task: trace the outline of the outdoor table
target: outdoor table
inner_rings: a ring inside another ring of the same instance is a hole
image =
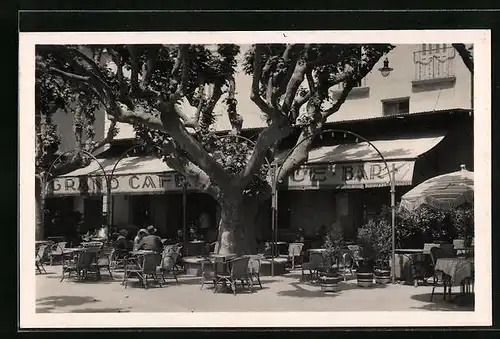
[[[135,250],[128,253],[134,256],[138,256],[147,254],[154,253],[154,251],[152,250]]]
[[[218,274],[229,274],[230,271],[229,264],[231,260],[237,257],[236,254],[211,254],[208,258],[211,262],[213,266],[216,278]],[[220,280],[221,279],[217,279],[216,284],[218,284]]]
[[[460,294],[454,297],[450,302],[464,304],[474,303],[473,298],[466,288],[466,278],[473,278],[474,274],[474,258],[458,257],[453,258],[440,258],[436,260],[435,270],[438,270],[449,276],[451,281],[451,286],[461,286],[461,290]]]
[[[276,242],[266,242],[266,246],[271,246],[274,244],[276,245],[277,249],[278,255],[282,254],[284,255],[288,255],[288,242],[278,241]]]
[[[473,258],[455,257],[457,258],[441,258],[437,259],[435,267],[435,271],[440,271],[447,275],[451,277],[451,282],[452,286],[458,286],[462,283],[465,278],[473,277],[474,262]]]
[[[307,250],[311,253],[313,252],[322,253],[327,250],[323,248],[318,248],[316,249],[309,249]]]
[[[395,249],[395,254],[400,255],[402,259],[396,261],[396,266],[395,268],[396,276],[402,278],[406,281],[413,282],[415,287],[419,286],[418,285],[418,278],[422,278],[422,280],[425,280],[426,272],[426,262],[430,263],[430,255],[424,252],[424,249]],[[406,258],[409,265],[409,270],[405,267],[406,265],[404,258]]]
[[[228,273],[229,271],[228,262],[233,259],[236,258],[236,254],[212,254],[207,258],[213,263],[216,273]]]
[[[82,247],[79,247],[75,248],[65,248],[62,250],[63,254],[71,254],[85,251],[86,249]]]

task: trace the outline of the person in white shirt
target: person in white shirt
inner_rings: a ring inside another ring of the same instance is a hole
[[[145,236],[149,234],[148,233],[146,229],[140,229],[137,234],[135,238],[134,239],[134,250],[137,250],[139,246],[140,243]]]

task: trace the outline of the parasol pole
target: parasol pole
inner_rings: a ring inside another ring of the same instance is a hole
[[[394,284],[396,280],[395,273],[395,264],[396,260],[395,257],[395,169],[396,171],[394,163],[393,166],[392,170],[390,174],[391,187],[390,191],[391,197],[391,213],[392,247],[392,283]]]

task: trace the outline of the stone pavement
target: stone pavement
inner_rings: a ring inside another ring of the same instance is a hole
[[[462,306],[443,300],[441,287],[433,302],[429,301],[432,287],[426,286],[416,287],[398,284],[379,285],[372,288],[358,288],[354,279],[341,283],[341,291],[333,293],[321,292],[320,286],[305,282],[300,282],[300,269],[283,276],[261,278],[263,290],[257,286],[254,293],[238,290],[236,297],[231,293],[213,293],[213,286],[206,286],[200,291],[200,277],[179,276],[179,284],[169,279],[162,289],[153,285],[147,290],[131,283],[126,290],[121,284],[121,272],[115,272],[113,281],[102,270],[102,281],[93,280],[78,282],[74,279],[60,281],[61,266],[46,266],[47,274],[36,274],[36,312],[67,313],[115,312],[149,312],[266,311],[424,311],[432,310],[443,311],[473,311],[473,306]],[[458,286],[453,292],[458,292]]]

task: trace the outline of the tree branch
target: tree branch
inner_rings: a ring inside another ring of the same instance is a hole
[[[287,67],[287,70],[281,82],[277,87],[274,94],[275,97],[278,98],[284,94],[286,90],[288,84],[294,72],[294,67]],[[297,52],[293,59],[290,59],[290,54],[292,50],[293,49],[298,47],[298,45],[288,45],[283,55],[283,59],[286,63],[290,62],[291,65],[295,65],[300,56]]]
[[[301,83],[304,81],[304,76],[306,72],[307,68],[307,64],[306,64],[309,48],[309,44],[304,47],[303,55],[297,61],[292,75],[286,87],[285,96],[282,106],[282,111],[286,114],[288,113],[291,107],[293,101]]]
[[[243,122],[243,118],[238,114],[236,109],[237,101],[235,98],[235,94],[236,88],[235,80],[232,75],[228,80],[228,86],[227,111],[229,120],[232,127],[232,134],[240,134],[242,128]]]
[[[95,152],[95,151],[104,146],[107,144],[112,142],[115,135],[116,121],[117,120],[111,120],[111,122],[106,135],[104,139],[92,146],[92,148],[88,151],[91,153]]]
[[[261,97],[259,88],[260,86],[260,80],[262,76],[262,69],[263,67],[262,62],[262,58],[263,46],[258,43],[255,47],[255,52],[253,66],[252,86],[252,90],[250,95],[250,99],[258,106],[261,111],[268,115],[272,115],[272,110]]]
[[[354,88],[356,84],[354,81],[349,81],[344,88],[340,96],[332,107],[331,107],[323,112],[322,115],[323,120],[327,119],[329,116],[338,111],[347,98],[353,87]]]
[[[200,189],[213,196],[218,201],[220,194],[220,189],[213,184],[209,176],[199,167],[182,155],[174,140],[168,139],[163,144],[164,159],[167,165],[184,175],[191,185]]]
[[[164,129],[177,143],[181,148],[189,154],[189,158],[194,162],[206,173],[210,173],[213,182],[223,188],[227,187],[231,179],[230,175],[226,173],[222,166],[215,161],[202,146],[187,130],[179,118],[179,106],[172,103],[161,102],[159,106],[161,114],[161,121],[164,127]]]
[[[305,95],[301,96],[293,101],[292,106],[290,112],[290,116],[293,122],[294,121],[295,121],[300,114],[300,109],[304,104],[308,102],[308,101],[311,97],[311,93],[309,90]]]
[[[175,74],[182,65],[182,69],[180,77],[178,86],[173,96],[172,100],[175,101],[182,97],[184,93],[188,80],[189,70],[189,59],[188,57],[189,45],[182,45],[179,47],[177,59],[172,71],[172,75],[176,76]]]
[[[259,135],[256,142],[251,156],[245,168],[239,176],[240,178],[239,184],[243,187],[249,184],[262,165],[264,164],[268,150],[276,144],[276,142],[282,139],[292,132],[288,119],[284,116],[282,114],[280,120],[273,120],[270,125],[263,130]]]
[[[60,69],[54,67],[50,67],[49,70],[50,71],[54,73],[62,76],[69,80],[74,80],[78,81],[87,82],[91,79],[90,78],[89,76],[83,76],[68,72],[60,70]]]
[[[280,166],[281,170],[277,179],[279,183],[283,182],[293,170],[297,168],[306,162],[307,162],[310,148],[312,144],[314,137],[310,137],[320,130],[323,124],[311,124],[303,128],[300,134],[295,147]]]
[[[147,57],[144,69],[143,70],[143,86],[145,89],[148,88],[152,78],[152,75],[156,67],[157,55],[160,47],[156,45],[152,45],[154,46],[148,46],[147,51]]]
[[[140,106],[136,107],[132,110],[126,105],[122,103],[117,101],[110,104],[110,109],[106,112],[111,116],[118,122],[130,124],[141,124],[152,129],[157,130],[166,131],[159,116],[157,115],[145,112]]]
[[[120,100],[125,101],[127,97],[128,88],[128,84],[126,82],[124,78],[123,71],[123,66],[122,62],[121,57],[118,53],[113,47],[109,46],[107,50],[117,68],[117,72],[116,74],[120,85]]]
[[[458,53],[462,59],[464,63],[473,76],[474,73],[474,66],[473,57],[469,50],[466,48],[465,44],[455,44],[457,43],[453,44],[452,45]]]
[[[141,88],[139,84],[139,71],[140,67],[138,54],[137,47],[133,45],[127,45],[127,49],[128,49],[130,55],[131,67],[131,78],[130,76],[131,85],[130,92],[134,95],[136,95],[141,92]]]

